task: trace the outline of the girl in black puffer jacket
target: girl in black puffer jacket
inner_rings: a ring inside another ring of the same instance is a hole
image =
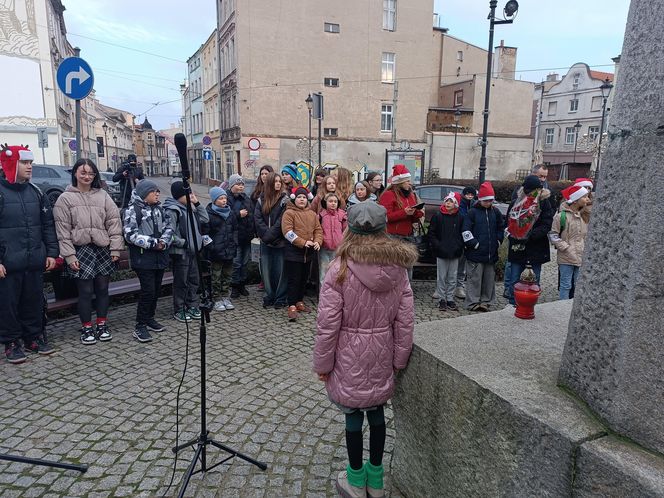
[[[220,298],[215,302],[214,310],[219,311],[232,310],[234,306],[227,294],[233,268],[233,262],[237,249],[238,223],[228,204],[227,194],[221,187],[213,187],[210,192],[211,203],[206,207],[209,217],[209,222],[203,225],[202,230],[203,234],[208,235],[212,240],[210,244],[206,246],[207,257],[211,262],[213,298]]]

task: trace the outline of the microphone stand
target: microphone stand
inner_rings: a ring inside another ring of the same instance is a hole
[[[214,307],[207,288],[204,284],[203,261],[199,252],[198,242],[194,236],[192,240],[199,277],[199,293],[201,297],[200,309],[201,313],[199,333],[201,349],[200,358],[200,384],[201,388],[200,397],[200,433],[198,437],[192,440],[174,447],[172,451],[176,453],[190,446],[197,446],[191,462],[184,476],[178,498],[183,498],[187,487],[192,476],[198,473],[204,473],[218,466],[235,457],[242,459],[258,467],[262,470],[267,470],[267,465],[239,452],[231,447],[220,443],[211,438],[207,429],[206,412],[206,338],[207,334],[206,323],[210,323],[210,312]],[[187,171],[182,170],[182,179],[186,197],[187,215],[189,226],[193,228],[190,233],[194,234],[196,221],[190,196],[191,190]],[[226,458],[211,466],[207,466],[206,452],[208,444],[229,454]],[[201,465],[200,470],[195,470],[199,460]]]

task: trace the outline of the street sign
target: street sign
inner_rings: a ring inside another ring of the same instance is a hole
[[[48,148],[48,135],[47,128],[45,127],[37,127],[38,141],[38,146],[41,148]]]
[[[57,81],[59,89],[68,97],[75,100],[81,100],[88,96],[93,88],[94,80],[92,69],[86,61],[79,57],[70,57],[62,61],[57,71]]]
[[[71,149],[69,150],[76,151],[77,149],[77,144],[76,140],[70,140],[68,144],[68,147]]]
[[[212,141],[211,137],[206,135],[206,136],[203,137],[202,142],[205,145],[210,145]]]
[[[210,150],[204,150],[203,153],[204,160],[212,160],[212,151]]]
[[[324,108],[323,97],[322,93],[318,92],[313,94],[312,95],[313,99],[313,103],[312,118],[319,120],[324,120]]]
[[[261,141],[257,138],[253,137],[248,140],[248,147],[251,151],[255,151],[259,150],[261,146]]]

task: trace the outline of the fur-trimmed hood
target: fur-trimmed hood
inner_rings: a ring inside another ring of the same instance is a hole
[[[401,275],[396,271],[394,267],[408,268],[413,266],[418,258],[418,252],[412,244],[393,239],[386,239],[376,243],[356,245],[348,250],[348,268],[367,288],[377,292],[384,292],[395,287]]]
[[[540,193],[538,197],[541,200],[545,200],[551,197],[551,192],[548,188],[543,188]],[[517,192],[517,198],[521,198],[526,195],[523,187],[519,187],[519,189]]]

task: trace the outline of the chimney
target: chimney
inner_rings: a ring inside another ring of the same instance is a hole
[[[546,78],[546,81],[549,82],[555,82],[559,81],[559,74],[554,72],[553,73],[549,73]]]
[[[495,47],[495,61],[493,71],[493,77],[514,80],[516,67],[517,48],[505,46],[504,40],[501,40],[499,46]]]

